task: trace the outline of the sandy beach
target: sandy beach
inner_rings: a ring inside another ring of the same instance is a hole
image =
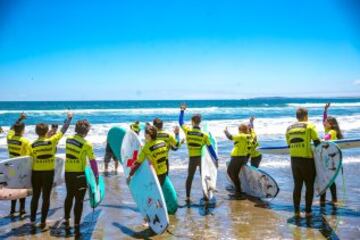
[[[336,208],[329,204],[320,209],[316,198],[314,202],[314,215],[312,219],[301,218],[296,220],[293,216],[292,199],[292,185],[290,167],[285,167],[278,169],[266,169],[271,174],[275,174],[281,189],[277,198],[270,201],[262,201],[250,197],[245,200],[234,200],[229,197],[228,185],[225,173],[225,168],[222,164],[220,169],[216,207],[207,211],[198,203],[202,196],[199,175],[194,178],[192,194],[193,203],[190,208],[184,206],[184,198],[185,192],[184,185],[186,174],[185,169],[177,169],[172,171],[170,175],[179,196],[179,205],[182,205],[174,216],[170,216],[170,225],[164,234],[157,236],[144,226],[140,215],[131,197],[122,172],[105,177],[106,183],[106,197],[100,206],[93,211],[85,201],[83,214],[82,233],[82,239],[204,239],[355,239],[360,238],[360,228],[359,224],[360,212],[359,192],[357,185],[353,182],[347,181],[346,186],[348,193],[347,199],[343,206]],[[63,201],[65,197],[65,189],[62,185],[54,190],[52,196],[51,208],[48,219],[49,227],[43,231],[39,229],[32,231],[29,225],[29,219],[28,214],[22,221],[16,217],[12,219],[7,216],[10,202],[0,201],[0,239],[38,239],[53,238],[64,239],[73,238],[72,230],[67,233],[62,225],[63,209]],[[347,164],[344,169],[348,179],[355,179],[356,171],[353,164]],[[339,191],[340,199],[343,199],[343,193]],[[27,207],[31,199],[27,198]],[[270,160],[264,160],[264,164]]]

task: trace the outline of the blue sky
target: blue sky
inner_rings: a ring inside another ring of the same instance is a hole
[[[206,99],[242,98],[268,96],[290,96],[294,97],[315,96],[360,96],[360,4],[350,4],[356,0],[332,1],[283,1],[213,1],[209,0],[187,1],[138,1],[134,0],[110,1],[68,1],[0,0],[0,100],[102,100],[125,99]]]

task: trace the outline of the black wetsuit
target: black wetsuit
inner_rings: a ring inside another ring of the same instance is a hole
[[[24,198],[20,198],[22,199],[19,199],[20,204],[20,208],[19,212],[21,213],[25,212],[25,205],[26,199]],[[16,206],[17,200],[11,200],[11,213],[15,213],[16,211]]]
[[[313,158],[291,157],[291,166],[293,175],[294,183],[293,200],[295,213],[300,211],[301,192],[303,186],[303,182],[305,182],[306,189],[305,200],[306,205],[305,210],[307,213],[311,212],[314,193],[314,184],[316,173],[315,163]]]
[[[227,169],[227,172],[229,176],[233,182],[235,186],[236,193],[239,194],[241,193],[241,184],[239,176],[240,171],[243,165],[247,164],[249,157],[247,156],[242,156],[234,157],[234,156],[232,157]]]
[[[262,155],[260,155],[256,157],[251,157],[250,161],[251,165],[252,166],[256,168],[258,168],[260,163],[262,159]]]
[[[47,217],[50,204],[50,198],[54,176],[54,170],[50,170],[52,171],[32,171],[32,177],[31,177],[33,189],[33,196],[31,202],[31,220],[33,223],[36,219],[36,214],[38,206],[40,195],[42,192],[42,198],[43,204],[42,202],[41,219],[41,223],[45,223]]]
[[[198,157],[191,157],[189,158],[188,171],[188,175],[186,181],[186,197],[188,198],[190,197],[191,189],[193,178],[195,174],[197,167],[199,167],[200,171],[200,175],[201,173],[201,156],[196,156]]]
[[[337,191],[335,181],[330,187],[331,194],[332,196],[332,200],[336,202],[337,200]],[[326,190],[325,193],[320,196],[320,200],[321,202],[325,202],[326,198]]]
[[[65,219],[69,219],[70,218],[70,214],[73,203],[74,197],[75,199],[74,214],[75,217],[74,222],[75,225],[79,225],[80,223],[81,218],[83,209],[83,203],[85,196],[87,185],[86,181],[85,174],[84,172],[66,172],[65,175],[65,181],[66,185],[67,193],[64,205],[64,213]]]

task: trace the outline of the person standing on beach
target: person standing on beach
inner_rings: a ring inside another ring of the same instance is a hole
[[[201,174],[201,150],[203,146],[207,146],[211,156],[216,164],[218,164],[218,158],[213,146],[211,144],[208,134],[204,133],[200,128],[201,118],[201,114],[194,114],[191,119],[192,127],[186,126],[184,123],[184,113],[186,109],[186,105],[182,104],[180,107],[179,124],[185,134],[189,156],[188,175],[186,181],[186,203],[190,205],[190,196],[192,183],[194,175],[198,166]],[[208,201],[204,195],[205,205]]]
[[[253,139],[249,132],[248,126],[245,124],[241,124],[239,127],[239,133],[236,135],[231,135],[227,128],[223,131],[228,139],[234,142],[234,146],[231,153],[231,159],[227,169],[227,173],[233,182],[235,187],[235,193],[234,197],[238,198],[242,198],[241,189],[241,184],[239,174],[242,168],[248,161],[250,154],[252,150],[252,143]]]
[[[97,181],[99,176],[98,167],[94,153],[92,144],[85,139],[91,127],[87,120],[80,120],[76,122],[75,131],[76,135],[66,138],[66,151],[65,174],[65,180],[67,193],[64,204],[64,224],[68,229],[70,225],[70,214],[72,207],[74,198],[75,198],[74,215],[75,216],[74,220],[75,236],[80,236],[80,224],[83,208],[83,203],[87,187],[87,184],[85,176],[85,168],[87,165],[87,158],[89,162]]]
[[[155,118],[153,121],[153,125],[156,127],[157,131],[157,139],[162,140],[168,145],[168,150],[172,149],[172,150],[176,151],[180,146],[179,128],[177,125],[174,129],[174,135],[171,133],[164,130],[163,129],[163,121],[159,118]],[[166,163],[167,167],[167,175],[169,172],[169,163],[168,159]],[[175,138],[174,136],[175,134]]]
[[[118,160],[112,150],[109,143],[107,141],[106,143],[105,154],[104,159],[105,169],[104,174],[107,175],[108,175],[108,167],[111,160],[112,159],[114,160],[115,168],[114,173],[117,174],[118,166],[119,161]]]
[[[314,193],[314,184],[316,173],[311,141],[313,141],[316,147],[320,142],[315,125],[308,121],[308,111],[304,108],[298,108],[296,112],[296,117],[298,121],[287,128],[286,135],[286,140],[290,149],[291,165],[294,183],[293,200],[295,216],[300,217],[301,190],[304,182],[306,187],[305,202],[306,202],[305,213],[306,217],[312,217],[312,205]]]
[[[257,136],[254,129],[254,123],[255,117],[251,117],[249,121],[249,126],[248,124],[249,130],[249,132],[251,136],[251,143],[252,141],[251,147],[250,158],[251,166],[258,168],[260,163],[262,159],[262,155],[258,150],[257,152],[257,147],[259,147],[259,142],[258,144]]]
[[[343,139],[343,135],[336,118],[327,115],[328,109],[330,107],[330,103],[327,103],[324,108],[323,117],[323,124],[325,131],[325,133],[324,140],[328,140],[332,141],[334,140]],[[337,203],[337,191],[335,181],[330,187],[330,189],[332,197],[332,201],[334,204]],[[324,205],[326,201],[326,192],[320,196],[320,205]]]
[[[35,226],[36,216],[37,209],[40,196],[42,193],[42,198],[41,223],[40,227],[45,229],[46,225],[46,220],[50,204],[50,197],[53,183],[54,179],[55,161],[56,157],[55,156],[57,148],[58,143],[63,136],[66,132],[71,122],[73,115],[69,112],[63,126],[62,126],[61,130],[51,137],[47,138],[46,136],[49,130],[49,126],[44,123],[37,124],[35,129],[38,139],[33,142],[31,146],[32,148],[31,156],[33,160],[32,173],[32,178],[33,196],[31,202],[31,216],[30,220],[33,227]]]
[[[160,184],[162,186],[166,178],[167,174],[167,167],[166,163],[168,160],[168,151],[169,153],[168,144],[164,141],[157,138],[158,133],[156,127],[149,125],[145,129],[145,145],[141,149],[133,168],[131,170],[127,179],[127,183],[129,183],[132,177],[136,171],[147,158],[154,167],[156,173]]]
[[[13,158],[23,156],[29,156],[31,152],[31,145],[29,140],[23,137],[23,136],[25,129],[25,125],[22,121],[26,119],[26,116],[23,112],[18,119],[11,127],[8,133],[7,138],[7,142],[8,148],[9,158]],[[19,200],[20,202],[20,207],[19,214],[22,218],[25,214],[25,202],[26,200],[27,199],[23,198]],[[14,216],[16,207],[16,204],[17,200],[13,200],[12,199],[11,204],[10,216]]]

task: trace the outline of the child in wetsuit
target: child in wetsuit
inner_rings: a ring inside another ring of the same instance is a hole
[[[328,109],[330,107],[330,103],[327,103],[324,108],[323,119],[323,124],[325,131],[324,141],[325,140],[334,140],[343,139],[343,136],[336,118],[327,115]],[[337,202],[337,191],[335,181],[330,187],[330,189],[332,197],[332,202],[335,203]],[[320,205],[324,205],[326,201],[326,192],[320,196]]]

